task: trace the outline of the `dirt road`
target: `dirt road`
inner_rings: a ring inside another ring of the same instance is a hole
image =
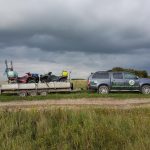
[[[120,100],[116,100],[111,98],[107,98],[91,99],[84,98],[82,99],[75,99],[51,100],[44,100],[38,101],[40,100],[30,101],[22,101],[4,102],[0,102],[0,110],[18,110],[35,108],[36,109],[46,109],[52,107],[71,107],[75,108],[89,106],[99,107],[114,108],[126,109],[138,107],[149,107],[150,109],[150,99],[136,99]]]

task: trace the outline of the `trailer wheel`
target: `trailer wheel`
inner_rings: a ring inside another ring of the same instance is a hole
[[[47,92],[45,91],[43,91],[39,93],[41,94],[39,95],[43,96],[47,96]]]
[[[37,92],[35,91],[31,91],[30,90],[29,95],[33,97],[33,96],[37,96]]]
[[[18,95],[21,97],[26,97],[27,96],[27,92],[25,91],[19,91]]]

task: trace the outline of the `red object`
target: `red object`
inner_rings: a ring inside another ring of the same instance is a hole
[[[88,80],[87,82],[88,88],[90,84],[90,80]]]
[[[26,73],[26,75],[21,77],[13,78],[8,78],[11,83],[31,83],[36,82],[33,78],[31,73]]]
[[[27,83],[28,82],[31,77],[32,79],[32,77],[31,73],[26,73],[26,75],[22,77],[18,77],[17,79],[19,84],[20,83]]]

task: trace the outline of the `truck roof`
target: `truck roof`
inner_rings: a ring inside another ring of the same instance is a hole
[[[111,71],[110,69],[109,71],[96,71],[95,73],[132,73],[132,72],[127,72],[127,71]],[[94,73],[93,73],[94,74]],[[134,73],[133,73],[134,74]]]

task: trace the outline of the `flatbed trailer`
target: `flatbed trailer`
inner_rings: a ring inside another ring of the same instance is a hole
[[[20,83],[8,84],[4,84],[0,85],[0,95],[4,93],[14,93],[18,94],[18,95],[23,97],[28,96],[26,95],[33,96],[40,95],[45,96],[49,93],[56,92],[71,92],[73,89],[73,84],[70,82],[51,82],[47,83],[28,83],[24,84]]]

